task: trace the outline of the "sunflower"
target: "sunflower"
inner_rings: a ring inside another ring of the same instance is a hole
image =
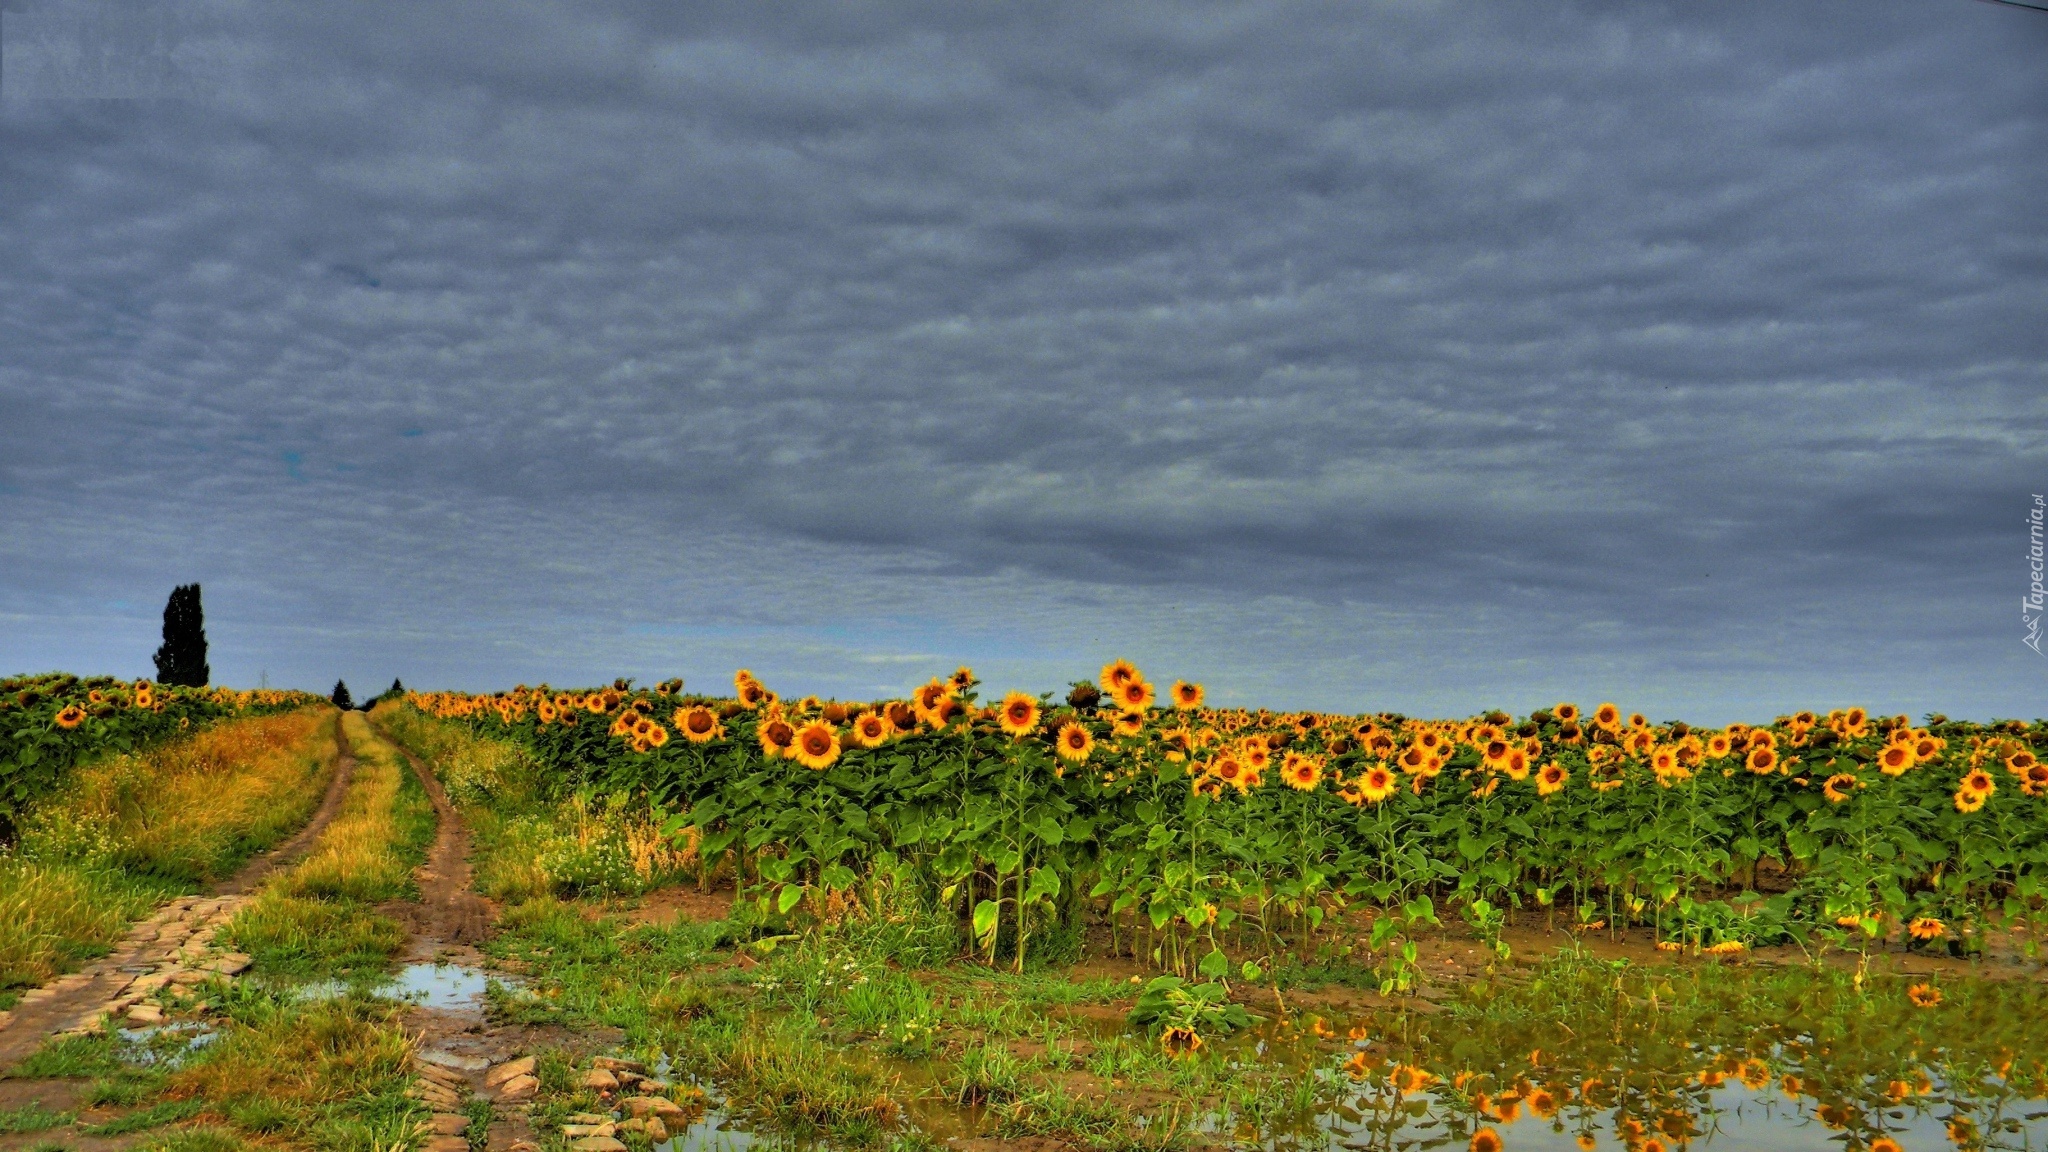
[[[593,692],[584,697],[581,703],[584,710],[593,715],[602,715],[610,711],[610,705],[603,694]]]
[[[1943,749],[1944,741],[1928,736],[1923,736],[1913,741],[1912,745],[1916,762],[1921,763],[1929,762],[1935,759]]]
[[[944,702],[954,695],[949,685],[944,682],[935,679],[915,690],[912,705],[921,718],[927,718]]]
[[[2009,772],[2017,776],[2027,776],[2032,768],[2039,763],[2033,751],[2021,750],[2013,753],[2006,758],[2004,762]]]
[[[862,747],[876,747],[886,741],[892,732],[891,722],[883,715],[872,709],[862,711],[856,716],[848,734],[850,741]]]
[[[702,705],[675,709],[672,718],[678,732],[691,743],[704,743],[723,736],[723,730],[718,717],[711,709]]]
[[[1776,735],[1768,729],[1750,729],[1745,735],[1745,747],[1752,751],[1759,748],[1776,748]]]
[[[917,712],[913,706],[903,701],[892,701],[885,706],[883,712],[894,732],[901,733],[908,733],[914,730],[918,719]]]
[[[1855,734],[1860,734],[1868,722],[1868,715],[1866,709],[1859,707],[1848,709],[1844,716],[1844,724]]]
[[[1175,708],[1189,710],[1199,708],[1203,703],[1205,694],[1202,685],[1176,679],[1171,688],[1171,695]]]
[[[973,686],[977,681],[976,677],[971,668],[964,665],[956,669],[947,682],[956,694],[964,692]]]
[[[1579,717],[1579,711],[1576,705],[1568,702],[1557,704],[1552,710],[1554,717],[1562,724],[1568,724],[1576,722]]]
[[[60,710],[54,718],[56,724],[61,728],[68,730],[77,728],[86,718],[86,711],[77,704],[73,703]]]
[[[1896,1140],[1889,1136],[1878,1136],[1870,1144],[1867,1152],[1903,1152],[1903,1148]]]
[[[1069,721],[1058,730],[1056,751],[1061,758],[1077,763],[1086,762],[1094,746],[1094,739],[1087,729],[1078,722]]]
[[[1422,773],[1434,763],[1434,759],[1427,750],[1417,743],[1403,751],[1397,762],[1403,771],[1410,774]]]
[[[1141,680],[1142,676],[1137,668],[1126,660],[1116,660],[1104,666],[1101,671],[1100,682],[1104,691],[1112,695],[1127,684]]]
[[[1769,746],[1753,748],[1747,755],[1746,764],[1749,770],[1760,775],[1772,774],[1778,766],[1778,757],[1775,749]]]
[[[145,684],[135,690],[133,701],[133,707],[144,710],[154,709],[156,703],[153,688]]]
[[[1533,1114],[1540,1118],[1548,1120],[1554,1117],[1561,1108],[1557,1096],[1549,1088],[1537,1088],[1528,1096],[1528,1104]]]
[[[759,738],[764,755],[771,759],[789,754],[794,743],[796,734],[794,727],[784,720],[778,718],[769,720],[760,725]]]
[[[2037,798],[2048,794],[2048,764],[2037,763],[2028,768],[2022,789],[2028,796]]]
[[[1823,794],[1828,802],[1837,804],[1845,802],[1849,797],[1848,789],[1856,788],[1858,781],[1852,773],[1838,773],[1829,777],[1823,785]]]
[[[1986,805],[1986,794],[1970,792],[1965,790],[1958,790],[1954,795],[1953,800],[1955,808],[1961,813],[1970,814],[1979,811]]]
[[[1038,726],[1040,715],[1040,707],[1037,700],[1021,692],[1011,692],[1005,696],[998,712],[998,723],[1003,731],[1018,739],[1028,735]]]
[[[1570,778],[1568,770],[1562,765],[1554,761],[1543,766],[1537,773],[1537,791],[1540,796],[1546,797],[1557,794],[1564,789]]]
[[[1893,744],[1885,747],[1879,754],[1878,761],[1880,771],[1889,776],[1899,776],[1914,766],[1915,760],[1913,749],[1907,745]]]
[[[1170,1026],[1163,1031],[1161,1038],[1161,1045],[1164,1052],[1170,1057],[1178,1059],[1192,1056],[1204,1046],[1204,1042],[1194,1028],[1180,1026]]]
[[[1610,732],[1618,731],[1620,724],[1620,714],[1617,706],[1610,702],[1600,704],[1593,714],[1593,723],[1598,727]]]
[[[1357,781],[1355,785],[1358,794],[1368,803],[1377,804],[1391,796],[1397,787],[1397,779],[1392,771],[1382,765],[1375,765],[1364,773]]]
[[[1242,793],[1248,789],[1245,779],[1245,767],[1234,755],[1224,754],[1211,762],[1208,772],[1221,782],[1230,786]]]
[[[658,723],[650,722],[648,726],[642,733],[642,737],[651,748],[659,748],[665,745],[670,739],[670,734],[666,728]]]
[[[1495,738],[1486,742],[1481,749],[1482,761],[1488,769],[1497,771],[1503,768],[1511,748],[1505,741]]]
[[[1997,790],[1994,779],[1981,769],[1976,769],[1967,774],[1961,781],[1959,790],[1988,797]]]
[[[1112,722],[1112,729],[1115,735],[1129,737],[1139,735],[1143,729],[1144,719],[1141,713],[1125,713],[1117,716]]]
[[[1113,695],[1120,708],[1126,712],[1141,712],[1151,707],[1156,699],[1155,690],[1151,684],[1142,680],[1133,680],[1116,689]]]
[[[1909,934],[1915,941],[1929,941],[1942,938],[1946,935],[1946,927],[1943,921],[1933,917],[1924,916],[1913,919],[1906,927]]]
[[[557,712],[552,702],[543,699],[536,707],[536,714],[541,724],[550,724],[556,719]]]
[[[1283,759],[1281,770],[1281,778],[1289,787],[1299,791],[1311,791],[1317,788],[1323,778],[1323,764],[1317,757],[1289,751]]]
[[[808,768],[822,770],[830,766],[839,756],[840,744],[837,733],[832,726],[820,718],[811,721],[795,732],[793,743],[788,755]]]
[[[1503,1146],[1502,1138],[1495,1129],[1489,1127],[1480,1129],[1472,1135],[1468,1145],[1468,1152],[1502,1152]]]
[[[1341,1066],[1342,1070],[1350,1077],[1355,1080],[1364,1078],[1371,1071],[1372,1063],[1371,1058],[1367,1052],[1361,1050],[1353,1053]]]
[[[1435,1079],[1431,1074],[1416,1066],[1405,1064],[1396,1066],[1389,1074],[1388,1083],[1398,1093],[1403,1095],[1420,1090],[1428,1086]]]

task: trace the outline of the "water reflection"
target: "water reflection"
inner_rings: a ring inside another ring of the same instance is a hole
[[[1270,1025],[1223,1056],[1247,1070],[1271,1063],[1290,1068],[1315,1089],[1276,1109],[1269,1096],[1237,1102],[1232,1135],[1280,1147],[1386,1148],[1444,1146],[1664,1150],[1690,1146],[1736,1149],[2038,1148],[2048,1144],[2048,995],[2032,981],[1915,981],[1826,970],[1704,966],[1672,970],[1640,970],[1588,961],[1558,961],[1520,982],[1481,982],[1466,989],[1439,1014],[1391,1010],[1347,1018],[1307,1016],[1290,1026]]]

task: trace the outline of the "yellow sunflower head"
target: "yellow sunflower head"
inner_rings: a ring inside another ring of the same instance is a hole
[[[68,705],[58,712],[54,718],[55,722],[60,728],[68,730],[77,728],[86,718],[86,710],[74,703]]]
[[[1011,692],[1005,696],[998,711],[997,718],[999,727],[1014,738],[1021,738],[1028,735],[1036,729],[1040,715],[1040,706],[1037,700],[1021,692]]]
[[[796,732],[794,727],[785,720],[778,718],[771,718],[762,723],[759,729],[759,739],[764,754],[771,759],[789,754],[795,739]]]
[[[1177,680],[1172,684],[1171,693],[1174,705],[1178,709],[1189,710],[1199,708],[1205,699],[1203,685]]]
[[[1126,660],[1116,660],[1104,666],[1101,671],[1100,683],[1104,692],[1112,696],[1126,684],[1142,679],[1140,672],[1136,667]]]
[[[1075,763],[1086,762],[1094,746],[1094,739],[1087,729],[1078,722],[1070,721],[1060,728],[1057,735],[1056,750],[1059,757]]]
[[[840,755],[840,746],[837,734],[830,724],[819,718],[811,721],[795,731],[788,755],[806,767],[816,770],[822,770],[830,766]]]

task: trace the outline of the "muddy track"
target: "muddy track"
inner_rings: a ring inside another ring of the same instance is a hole
[[[411,937],[406,960],[419,961],[447,955],[454,948],[467,952],[487,936],[494,909],[471,890],[470,837],[437,778],[411,752],[380,732],[383,741],[401,756],[429,796],[436,813],[436,835],[424,864],[414,871],[419,900],[387,904],[383,910],[405,922]]]
[[[357,765],[338,719],[335,728],[337,760],[325,797],[308,822],[288,840],[250,859],[230,877],[214,886],[209,896],[179,898],[131,928],[106,956],[26,994],[12,1012],[0,1012],[0,1073],[36,1050],[49,1034],[76,1029],[103,1007],[118,1001],[129,987],[147,981],[157,970],[198,958],[214,934],[265,877],[302,857],[339,811]]]

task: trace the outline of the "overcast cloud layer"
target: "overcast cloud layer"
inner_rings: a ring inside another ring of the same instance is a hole
[[[26,99],[23,36],[88,8],[10,4],[13,86],[0,105],[0,670],[147,671],[166,591],[203,581],[217,681],[487,688],[678,674],[709,690],[744,663],[786,692],[889,694],[968,661],[995,687],[1053,688],[1128,655],[1157,677],[1203,679],[1218,702],[1449,714],[1597,698],[1708,722],[1849,704],[1974,716],[2042,714],[2048,661],[2021,646],[2027,507],[2048,473],[2048,16],[1984,3],[1014,5],[104,4],[166,26],[187,100]]]

